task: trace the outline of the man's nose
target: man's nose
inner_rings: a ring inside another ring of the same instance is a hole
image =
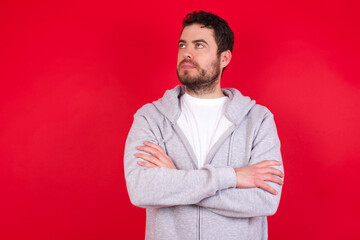
[[[187,51],[184,52],[183,57],[186,59],[192,59],[193,57],[192,53],[191,52],[187,50]]]

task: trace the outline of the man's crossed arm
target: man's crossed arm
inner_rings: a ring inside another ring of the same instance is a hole
[[[244,217],[265,216],[274,214],[278,206],[283,182],[282,166],[280,161],[271,161],[265,159],[272,159],[281,160],[280,145],[272,115],[266,116],[253,142],[250,159],[250,166],[234,169],[229,166],[217,167],[207,164],[203,168],[195,170],[187,170],[177,169],[172,160],[157,143],[157,127],[151,128],[152,122],[147,120],[143,115],[136,114],[125,145],[124,164],[127,187],[130,199],[134,205],[147,208],[152,207],[156,208],[195,204],[221,215],[231,217]]]
[[[274,195],[278,194],[278,192],[268,184],[264,181],[267,181],[282,185],[283,183],[282,179],[284,176],[283,172],[270,166],[279,166],[282,164],[280,161],[270,160],[266,160],[250,166],[239,168],[234,168],[236,175],[236,188],[260,188]],[[151,142],[144,142],[144,146],[138,146],[137,149],[144,152],[149,154],[141,153],[136,153],[135,156],[146,161],[138,161],[137,163],[141,166],[149,168],[159,167],[163,167],[171,169],[176,169],[176,167],[169,156],[165,152],[160,146]]]

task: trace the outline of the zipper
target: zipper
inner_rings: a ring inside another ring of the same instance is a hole
[[[201,234],[201,208],[199,205],[199,212],[198,216],[199,226],[199,234],[198,237],[199,235],[199,240],[201,240],[202,239]]]
[[[200,206],[198,206],[198,212],[197,210],[198,215],[197,228],[197,240],[200,240],[200,236],[201,238],[200,233]]]
[[[172,124],[173,127],[175,131],[178,135],[189,154],[192,161],[193,168],[195,169],[199,169],[198,162],[195,154],[193,149],[190,144],[187,138],[183,132],[177,124]],[[201,239],[201,230],[200,232],[201,226],[201,212],[200,214],[201,209],[200,206],[197,206],[197,220],[196,229],[197,233],[196,235],[196,239],[199,240]]]
[[[206,158],[205,165],[208,164],[210,164],[214,156],[217,152],[220,147],[226,139],[226,138],[230,136],[232,132],[236,129],[237,126],[235,125],[233,125],[227,129],[220,137],[218,140],[213,146],[210,150]],[[229,151],[231,150],[230,148]]]
[[[199,169],[198,162],[195,153],[188,140],[183,132],[177,124],[172,124],[173,128],[180,138],[188,152],[192,161],[192,162],[194,169]],[[221,145],[223,144],[227,137],[231,135],[232,132],[236,129],[236,125],[232,125],[229,129],[224,132],[224,133],[213,146],[210,150],[206,158],[205,164],[209,164]],[[197,240],[201,240],[201,208],[202,207],[198,206],[197,215],[198,215],[197,228]]]

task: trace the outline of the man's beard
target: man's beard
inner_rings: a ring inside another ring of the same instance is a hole
[[[177,75],[181,83],[187,87],[189,89],[198,94],[202,94],[212,92],[217,83],[218,79],[220,75],[220,58],[217,58],[212,64],[212,68],[209,70],[216,70],[213,72],[208,74],[205,70],[200,68],[198,64],[190,60],[184,60],[180,63],[178,68],[177,69]],[[181,63],[188,62],[192,64],[198,71],[199,69],[199,75],[193,77],[189,76],[189,74],[188,70],[185,70],[182,77],[179,74]]]

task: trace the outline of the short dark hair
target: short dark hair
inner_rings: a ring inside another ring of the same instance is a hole
[[[188,13],[183,20],[182,24],[183,30],[187,26],[191,25],[196,23],[204,25],[205,27],[214,29],[215,37],[215,41],[218,47],[217,53],[218,57],[223,51],[230,50],[232,53],[234,42],[234,35],[227,22],[223,19],[213,13],[200,10],[201,11],[193,11],[192,13]]]

